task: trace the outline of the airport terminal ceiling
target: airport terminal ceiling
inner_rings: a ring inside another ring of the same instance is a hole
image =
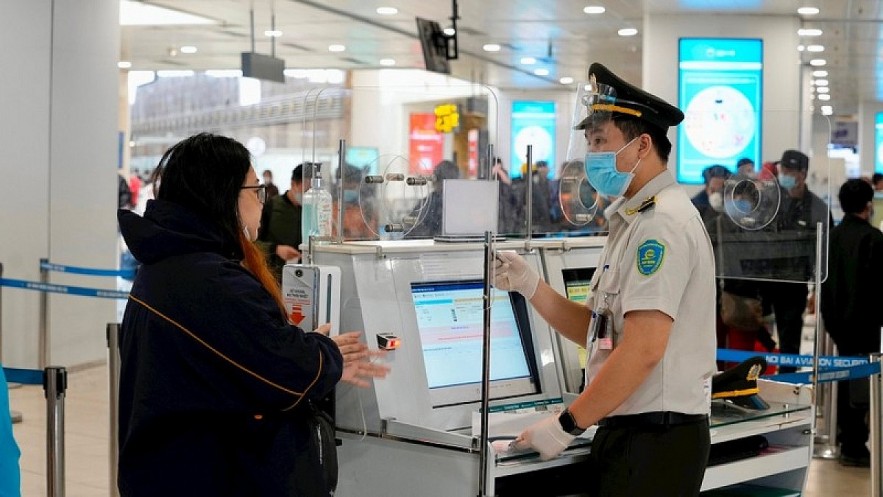
[[[855,114],[862,101],[883,101],[883,69],[881,65],[883,13],[880,0],[459,0],[458,36],[460,59],[452,62],[452,75],[505,89],[551,89],[562,86],[561,78],[583,79],[590,61],[602,60],[626,80],[641,81],[644,16],[704,14],[799,17],[801,28],[822,30],[819,36],[801,36],[802,52],[795,46],[793,61],[765,61],[809,65],[812,59],[825,59],[826,65],[815,69],[826,71],[830,98],[826,103],[839,115]],[[372,69],[385,67],[422,68],[424,64],[415,19],[419,16],[449,27],[452,2],[414,0],[163,0],[129,3],[166,7],[205,17],[210,24],[155,26],[123,25],[120,60],[131,62],[131,70],[239,69],[241,52],[250,51],[250,7],[254,8],[256,52],[269,54],[272,48],[268,32],[275,12],[276,56],[285,60],[286,68]],[[798,7],[818,7],[816,15],[797,14]],[[386,15],[377,13],[378,7],[394,7],[398,12]],[[588,14],[583,11],[591,6],[605,8],[602,14]],[[637,29],[636,35],[620,36],[620,29]],[[489,44],[499,45],[499,51],[489,52],[483,48]],[[330,52],[331,45],[343,45],[344,51]],[[196,53],[185,53],[184,46],[195,47]]]

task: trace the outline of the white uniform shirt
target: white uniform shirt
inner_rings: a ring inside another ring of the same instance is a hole
[[[609,308],[614,330],[614,346],[621,338],[626,313],[639,310],[658,310],[671,317],[673,324],[664,356],[646,379],[630,397],[612,412],[610,416],[657,411],[671,411],[689,414],[707,414],[710,409],[709,378],[715,371],[716,282],[712,246],[699,214],[684,191],[677,185],[669,171],[664,171],[649,182],[630,199],[621,198],[609,206],[606,213],[610,223],[610,233],[592,282],[592,296],[588,304],[597,312]],[[590,333],[587,348],[591,354],[586,370],[586,385],[590,384],[612,351],[600,349],[600,340],[593,341]],[[655,203],[647,201],[655,195]]]

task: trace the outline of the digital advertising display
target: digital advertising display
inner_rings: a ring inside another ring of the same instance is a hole
[[[883,173],[883,112],[878,112],[875,116],[875,164],[874,171],[878,173]]]
[[[679,183],[703,184],[702,171],[707,167],[719,164],[735,171],[735,163],[744,156],[761,164],[761,137],[763,61],[763,45],[761,39],[681,38],[679,42],[679,97],[678,106],[686,115],[678,130],[677,165],[677,179]]]
[[[511,128],[511,134],[510,177],[515,178],[521,177],[521,165],[526,163],[527,146],[532,145],[532,158],[534,165],[539,161],[546,161],[549,166],[549,177],[554,179],[555,165],[555,101],[514,101],[512,105]]]

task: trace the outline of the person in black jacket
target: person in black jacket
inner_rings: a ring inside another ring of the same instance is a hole
[[[809,157],[797,150],[785,150],[778,164],[778,182],[781,188],[781,205],[773,223],[774,228],[785,240],[778,243],[791,244],[792,251],[799,251],[808,255],[794,258],[786,263],[779,261],[773,262],[773,273],[770,278],[782,281],[765,282],[761,286],[761,294],[765,308],[771,308],[775,316],[776,329],[781,352],[785,354],[799,354],[803,324],[803,315],[807,307],[808,295],[807,282],[812,281],[815,273],[815,263],[824,265],[824,261],[815,261],[816,225],[822,223],[823,239],[833,221],[827,204],[810,190],[806,184],[809,165]],[[789,366],[779,366],[779,373],[794,372],[796,368]]]
[[[143,264],[135,279],[121,326],[121,374],[119,404],[119,489],[122,496],[330,496],[311,437],[306,404],[327,396],[341,379],[363,386],[368,378],[385,374],[385,368],[370,364],[365,345],[359,343],[357,333],[348,333],[331,339],[319,333],[307,333],[288,322],[279,289],[255,244],[265,192],[251,166],[248,150],[233,139],[201,133],[181,141],[166,152],[159,164],[157,198],[149,202],[143,217],[126,210],[118,211],[121,231],[134,256]]]
[[[879,312],[879,286],[883,280],[883,234],[869,223],[873,210],[873,188],[862,179],[851,179],[842,185],[839,192],[841,206],[845,214],[840,224],[831,231],[830,238],[827,280],[822,285],[821,312],[828,333],[837,345],[839,354],[846,356],[864,356],[880,351],[880,330],[883,325],[883,313]],[[870,456],[865,444],[869,434],[866,419],[868,412],[868,390],[867,379],[839,383],[837,415],[840,449],[840,462],[845,465],[858,466],[870,466]]]

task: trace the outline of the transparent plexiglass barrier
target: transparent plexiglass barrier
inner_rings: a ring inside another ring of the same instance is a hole
[[[807,159],[793,153],[782,163],[785,149],[798,150],[796,145],[772,151],[751,171],[735,173],[722,181],[722,202],[700,210],[714,248],[718,277],[741,281],[744,286],[755,282],[774,282],[805,283],[815,281],[817,274],[823,281],[827,275],[828,234],[834,223],[830,206],[845,176],[844,170],[833,172],[824,141],[816,150],[801,150]],[[796,128],[801,116],[795,112],[767,112],[762,122],[771,129],[782,125]],[[815,115],[811,119],[814,136],[831,137],[829,120],[825,116]]]
[[[334,238],[338,240],[377,240],[433,238],[443,234],[442,217],[442,194],[445,179],[461,179],[495,182],[497,195],[497,220],[495,232],[508,238],[527,238],[528,194],[532,197],[532,233],[534,237],[571,236],[602,233],[607,230],[596,206],[597,196],[586,180],[584,168],[577,162],[563,161],[545,171],[527,170],[525,162],[526,148],[513,160],[508,141],[501,148],[499,134],[499,100],[495,90],[481,85],[466,84],[400,86],[390,82],[381,86],[354,86],[344,89],[330,88],[308,95],[307,107],[313,111],[313,118],[306,125],[310,162],[321,163],[320,173],[334,198]],[[341,140],[345,141],[344,166],[340,169],[339,150]],[[338,109],[345,125],[335,127],[336,113],[328,109]],[[337,207],[344,205],[341,233],[341,216]]]
[[[527,238],[529,223],[532,237],[556,237],[607,234],[607,222],[603,210],[613,200],[600,195],[586,179],[584,160],[587,144],[582,130],[571,130],[564,159],[546,169],[526,167],[523,159],[511,157],[510,146],[499,147],[499,99],[493,89],[479,85],[385,85],[313,90],[305,97],[308,116],[304,125],[305,156],[313,163],[322,164],[320,172],[334,199],[334,238],[338,240],[374,240],[430,238],[441,234],[442,187],[445,179],[455,178],[497,182],[499,199],[497,232],[510,238]],[[777,164],[786,148],[798,149],[797,143],[771,150],[772,137],[762,140],[765,151],[752,172],[738,173],[735,161],[744,155],[731,140],[706,135],[706,142],[696,143],[709,155],[708,166],[722,165],[732,173],[719,188],[723,201],[703,209],[703,219],[714,247],[718,276],[724,279],[805,283],[813,280],[817,269],[824,280],[827,268],[827,236],[831,220],[829,204],[840,184],[829,185],[831,178],[842,178],[843,174],[832,174],[826,150],[802,150],[810,158],[807,171],[780,170]],[[775,130],[784,123],[796,130],[802,117],[798,111],[767,111],[762,120],[764,129]],[[817,130],[811,134],[829,136],[829,120],[816,114],[809,120]],[[668,136],[677,147],[678,133],[689,133],[687,120]],[[787,189],[780,179],[785,176],[796,177],[797,184]],[[578,103],[572,116],[558,116],[578,123],[581,111]],[[339,155],[341,140],[345,141],[344,166],[340,167]],[[675,173],[676,148],[670,159],[670,169]],[[338,206],[344,205],[341,233]],[[816,253],[819,239],[823,249],[819,260]],[[815,230],[820,220],[822,232]]]

